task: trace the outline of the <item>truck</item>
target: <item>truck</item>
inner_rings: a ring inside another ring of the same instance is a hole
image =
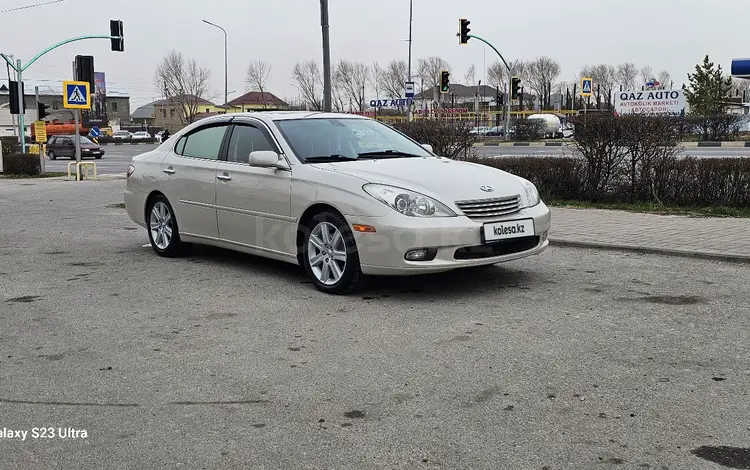
[[[533,114],[528,117],[529,120],[539,120],[544,123],[543,130],[543,137],[549,137],[551,138],[562,137],[563,134],[562,123],[559,117],[553,114]]]

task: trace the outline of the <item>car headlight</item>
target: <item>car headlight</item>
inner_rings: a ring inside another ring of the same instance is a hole
[[[88,152],[91,150],[87,148],[82,148],[84,149],[80,149],[84,152]]]
[[[377,184],[365,184],[362,189],[367,193],[402,214],[413,217],[453,217],[457,215],[449,208],[440,202],[432,198],[416,192],[397,187]]]
[[[525,190],[527,203],[525,207],[533,207],[537,205],[541,202],[540,194],[534,184],[527,180],[520,178]]]

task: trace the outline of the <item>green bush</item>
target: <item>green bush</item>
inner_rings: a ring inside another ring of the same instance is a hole
[[[471,161],[500,169],[532,181],[546,200],[576,200],[590,202],[616,202],[620,203],[641,202],[655,202],[666,205],[684,206],[750,207],[750,158],[722,158],[700,159],[696,158],[666,159],[654,163],[643,177],[649,179],[644,183],[652,189],[652,194],[639,193],[640,197],[633,201],[627,171],[617,171],[610,184],[602,188],[599,194],[591,195],[585,185],[588,172],[586,160],[574,157],[516,157],[512,158],[478,158]],[[628,162],[624,160],[620,165],[627,166]]]
[[[24,154],[14,153],[12,154],[3,156],[3,173],[7,175],[24,175],[35,176],[41,174],[41,165],[39,155],[31,154]]]
[[[18,138],[14,136],[7,136],[3,137],[0,137],[0,146],[2,151],[2,155],[8,155],[16,153],[20,150],[20,145],[18,142]]]

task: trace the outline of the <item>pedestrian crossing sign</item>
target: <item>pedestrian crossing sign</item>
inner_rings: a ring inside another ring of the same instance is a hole
[[[67,109],[90,109],[91,107],[90,85],[88,82],[72,81],[65,81],[63,84],[63,107]]]
[[[581,81],[581,96],[592,96],[593,94],[593,82],[592,78],[582,78]]]

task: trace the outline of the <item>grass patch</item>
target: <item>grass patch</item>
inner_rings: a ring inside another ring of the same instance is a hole
[[[47,178],[60,177],[67,176],[67,173],[59,172],[47,172],[40,175],[20,175],[8,174],[0,173],[0,179],[30,179]]]
[[[616,210],[664,215],[677,215],[699,217],[750,218],[750,207],[725,207],[721,206],[707,207],[688,207],[668,206],[645,202],[641,203],[598,203],[581,201],[563,200],[550,200],[544,202],[553,207],[588,209],[597,209]]]

